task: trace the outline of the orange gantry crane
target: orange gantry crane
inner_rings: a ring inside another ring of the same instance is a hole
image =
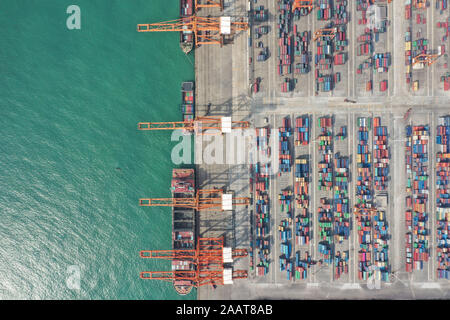
[[[212,8],[217,7],[215,8],[220,8],[221,12],[223,9],[223,0],[195,0],[195,11],[198,11],[198,9],[203,8]]]
[[[219,238],[198,238],[196,250],[144,250],[139,253],[142,258],[148,258],[174,260],[189,262],[189,270],[155,271],[144,271],[139,274],[141,279],[187,282],[196,287],[210,284],[215,285],[231,284],[233,279],[238,279],[247,278],[247,270],[236,270],[232,271],[231,268],[225,268],[224,263],[232,262],[234,258],[244,257],[248,255],[247,249],[224,250],[223,241],[223,237]]]
[[[300,9],[305,8],[309,10],[310,11],[312,10],[314,6],[313,5],[313,0],[294,0],[294,2],[292,6],[292,11],[293,13],[296,9]]]
[[[223,263],[223,237],[220,238],[199,238],[197,242],[197,248],[188,250],[141,250],[140,253],[141,258],[143,258],[173,260],[191,259],[193,262],[205,260],[209,261],[216,260],[219,262]],[[233,259],[244,257],[248,255],[248,251],[245,249],[235,249],[231,251]]]
[[[142,122],[138,123],[138,130],[174,130],[181,129],[187,132],[194,132],[199,135],[211,134],[226,133],[231,131],[231,129],[245,129],[249,128],[249,121],[231,121],[231,117],[197,117],[196,119],[188,121],[170,122]],[[208,130],[214,130],[214,132],[208,132]]]
[[[231,17],[199,17],[194,15],[194,16],[163,22],[148,24],[137,24],[137,32],[191,32],[193,33],[196,46],[212,44],[216,44],[223,45],[224,36],[231,35],[248,29],[248,23],[243,21],[237,22],[231,21]]]
[[[364,211],[366,211],[372,216],[374,215],[379,211],[375,208],[368,208],[354,207],[354,212],[357,217],[359,217],[363,214],[360,212]]]
[[[316,41],[321,37],[324,36],[330,37],[330,40],[333,40],[335,36],[336,30],[336,28],[323,28],[315,31],[313,40]]]
[[[223,211],[228,210],[232,210],[232,206],[243,206],[249,205],[250,201],[249,197],[241,197],[235,198],[230,194],[224,194],[222,189],[212,189],[210,190],[197,190],[195,197],[177,198],[143,198],[139,200],[140,206],[174,207],[195,209],[196,210],[219,210]]]
[[[416,64],[422,63],[425,65],[430,66],[436,62],[439,56],[438,54],[425,54],[423,53],[418,55],[412,59],[412,64],[413,68]]]

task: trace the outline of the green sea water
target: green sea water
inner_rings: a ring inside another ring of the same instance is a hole
[[[171,249],[171,210],[138,207],[139,197],[170,197],[171,155],[174,142],[170,142],[170,132],[144,132],[136,130],[138,121],[171,121],[180,119],[180,82],[194,79],[193,54],[187,57],[179,49],[179,33],[137,33],[136,24],[176,19],[179,14],[179,0],[3,0],[0,4],[0,299],[196,299],[196,291],[185,297],[178,296],[170,283],[139,279],[139,271],[170,270],[170,262],[144,260],[139,257],[139,249]],[[67,30],[67,6],[77,4],[81,10],[81,30]],[[80,290],[70,289],[67,280],[75,275],[70,266],[80,269]]]

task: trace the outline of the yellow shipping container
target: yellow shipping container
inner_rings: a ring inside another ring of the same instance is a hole
[[[405,42],[405,51],[407,51],[411,50],[411,42]]]

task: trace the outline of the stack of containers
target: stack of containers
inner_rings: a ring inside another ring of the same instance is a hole
[[[428,254],[429,232],[427,228],[428,215],[427,211],[428,193],[428,153],[429,129],[429,125],[423,126],[414,126],[412,129],[412,134],[413,182],[413,223],[414,243],[413,248],[414,270],[423,270],[423,261],[428,261]]]
[[[329,74],[323,73],[323,71],[332,72],[332,64],[333,60],[334,44],[332,40],[330,40],[328,36],[322,36],[317,43],[317,52],[315,56],[315,64],[316,68],[315,72],[316,86],[316,91],[328,92],[334,89],[335,78],[333,74]]]
[[[334,187],[333,205],[334,209],[334,233],[336,240],[340,243],[343,241],[348,239],[350,228],[350,216],[349,207],[348,190],[349,168],[349,161],[348,157],[342,157],[337,154],[336,153],[334,161],[335,164]]]
[[[371,128],[371,123],[370,118],[366,118],[358,118],[358,135],[357,158],[357,180],[356,199],[357,203],[355,207],[357,207],[359,211],[357,213],[357,229],[360,248],[358,255],[359,259],[358,276],[360,280],[365,280],[372,275],[372,232],[371,228],[372,222],[371,212],[372,204],[372,191],[371,187],[372,183],[371,166],[371,157],[368,144],[369,142],[369,131]]]
[[[320,198],[320,205],[318,208],[319,244],[319,252],[321,256],[324,263],[328,264],[332,264],[332,247],[333,239],[332,241],[333,229],[333,218],[332,205],[329,200],[325,198]]]
[[[388,261],[388,227],[384,211],[377,211],[373,218],[373,250],[374,264],[377,271],[378,271],[377,276],[379,276],[378,280],[388,281],[390,268]]]
[[[281,91],[285,93],[293,90],[293,86],[292,79],[286,78],[285,78],[281,85]]]
[[[412,53],[411,48],[412,50],[412,45],[411,38],[412,40],[411,33],[411,27],[408,27],[407,31],[405,33],[405,56],[406,76],[406,84],[410,84],[412,76],[411,66],[412,64]]]
[[[381,120],[379,116],[374,119],[374,175],[375,189],[379,191],[385,191],[388,185],[389,165],[389,151],[387,143],[387,134],[388,134],[386,126],[381,126]]]
[[[310,38],[310,34],[307,30],[301,33],[296,33],[296,25],[294,25],[294,31],[295,39],[294,44],[295,56],[299,56],[300,62],[295,65],[295,74],[307,74],[310,70],[310,54],[309,50]]]
[[[283,219],[280,224],[278,228],[279,232],[280,247],[281,253],[280,257],[279,257],[280,271],[287,271],[287,279],[289,280],[292,274],[292,264],[290,256],[291,256],[292,245],[291,244],[292,236],[292,232],[290,228],[292,223],[292,219],[288,218],[289,219]]]
[[[293,207],[292,206],[293,194],[291,190],[283,190],[279,195],[278,197],[280,206],[281,206],[281,212],[283,212],[287,213],[290,218],[293,218],[289,215],[291,215]]]
[[[346,0],[335,0],[335,6],[334,13],[335,23],[338,25],[344,25],[348,23],[349,21],[349,16],[347,11],[347,7],[348,1]]]
[[[391,57],[390,53],[377,53],[379,54],[374,54],[373,61],[374,61],[373,66],[374,70],[375,70],[379,73],[384,72],[388,72],[388,68],[391,64]]]
[[[319,160],[318,165],[319,173],[318,190],[331,191],[332,189],[332,177],[333,173],[332,156],[332,152],[333,147],[332,142],[332,118],[328,116],[318,118],[318,126],[320,127],[319,144]]]
[[[336,52],[340,52],[344,51],[346,46],[348,46],[348,41],[346,31],[346,26],[344,25],[339,25],[336,27],[337,29],[336,35],[334,39]],[[346,54],[343,58],[345,61],[343,62],[344,64],[347,59],[348,61],[347,56]]]
[[[412,9],[411,0],[405,0],[405,18],[406,20],[410,20],[412,15]]]
[[[295,166],[295,191],[297,207],[296,226],[296,243],[299,245],[308,245],[310,237],[309,209],[309,198],[308,194],[309,176],[309,165],[308,160],[303,158],[304,159],[296,159]]]
[[[333,42],[327,37],[321,37],[324,39],[322,40],[317,41],[317,53],[315,56],[315,65],[319,67],[317,68],[320,70],[330,70],[332,67],[333,46]]]
[[[450,90],[450,73],[447,73],[441,77],[441,82],[445,83],[444,84],[444,91],[446,91]]]
[[[374,49],[372,43],[370,42],[366,42],[358,44],[357,51],[357,55],[360,56],[367,56],[371,55]]]
[[[305,258],[301,260],[301,254],[298,250],[298,252],[296,252],[296,257],[295,261],[296,263],[295,274],[295,278],[298,279],[306,279],[307,277],[307,271],[310,266],[314,263],[311,258],[307,250],[305,253]]]
[[[256,244],[257,272],[257,276],[263,276],[268,273],[269,265],[270,243],[270,214],[269,191],[270,164],[263,164],[257,163],[255,166],[255,176],[254,180],[255,188],[255,230],[256,236],[255,240]],[[270,135],[270,130],[266,128],[256,128],[257,142],[258,140],[257,147],[258,151],[270,154],[268,143]]]
[[[296,129],[295,127],[296,135],[295,146],[306,145],[310,144],[309,143],[309,116],[305,115],[307,116],[297,117],[296,120]]]
[[[318,7],[319,7],[317,11],[317,20],[328,20],[331,18],[332,18],[333,13],[332,11],[331,0],[319,0],[318,3]]]
[[[264,6],[260,5],[262,6],[257,6],[254,10],[254,21],[263,22],[268,20],[268,9],[265,9]]]
[[[438,147],[436,167],[437,167],[436,176],[437,178],[436,183],[437,227],[437,277],[440,279],[450,279],[450,257],[449,252],[450,244],[450,240],[449,236],[450,232],[450,227],[449,223],[450,217],[450,116],[448,116],[439,118],[439,124],[437,128],[436,142]]]
[[[367,28],[365,28],[364,33],[361,35],[357,37],[358,46],[357,49],[357,55],[360,56],[367,56],[372,54],[374,49],[373,44],[372,45],[373,38],[371,29]]]
[[[341,126],[338,133],[335,135],[335,139],[338,140],[344,140],[347,136],[347,127],[345,126]]]
[[[293,44],[292,37],[288,35],[290,34],[292,21],[291,2],[290,0],[279,0],[278,3],[279,14],[278,19],[278,27],[279,31],[278,33],[279,37],[278,44],[279,44],[278,51],[278,75],[292,74],[292,62]],[[281,90],[284,90],[283,86]],[[291,90],[286,90],[286,92]]]
[[[450,17],[449,17],[447,22],[438,22],[437,24],[437,28],[444,28],[445,32],[445,34],[443,38],[442,37],[442,42],[445,42],[447,39],[450,33],[449,23],[450,19]]]
[[[328,92],[333,90],[334,88],[335,79],[333,75],[328,75],[320,73],[316,68],[316,75],[315,73],[316,79],[316,91]]]
[[[436,9],[442,11],[446,9],[447,9],[447,2],[449,1],[445,0],[437,0],[436,3]]]
[[[365,0],[357,0],[357,11],[361,11],[362,15],[362,19],[358,19],[358,24],[362,24],[364,25],[367,23],[366,12],[369,5],[369,2]]]
[[[289,139],[292,133],[289,116],[283,119],[283,126],[279,128],[279,176],[283,172],[291,172],[292,158],[291,151],[290,153]]]
[[[371,128],[371,123],[370,118],[358,118],[358,127],[359,125],[358,134],[357,157],[357,167],[358,172],[357,185],[358,205],[362,205],[368,202],[372,201],[372,197],[371,184],[372,180],[371,171],[371,156],[368,143],[369,143],[369,131]]]
[[[413,233],[412,224],[412,197],[409,195],[406,199],[406,210],[405,214],[406,228],[406,272],[413,272],[413,238],[412,231]],[[412,191],[412,127],[407,125],[406,130],[405,158],[406,168],[406,175],[407,179],[406,186],[406,192],[409,193]]]
[[[388,84],[388,80],[383,80],[381,81],[380,82],[380,92],[385,92],[387,90]]]
[[[347,59],[347,53],[339,53],[334,56],[334,65],[344,65],[346,63]]]
[[[349,255],[348,251],[342,251],[344,252],[337,251],[335,255],[335,263],[334,261],[335,267],[335,272],[334,279],[339,279],[342,274],[348,274],[348,267]]]

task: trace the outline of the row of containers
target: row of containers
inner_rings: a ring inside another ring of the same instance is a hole
[[[371,276],[373,268],[372,263],[372,232],[371,228],[372,214],[372,192],[371,157],[369,149],[369,131],[371,128],[371,118],[358,118],[358,133],[357,156],[357,172],[356,195],[356,201],[355,210],[357,225],[358,241],[360,247],[358,253],[358,278],[361,280],[366,280]]]
[[[371,277],[381,281],[389,281],[390,267],[388,257],[388,242],[389,238],[388,225],[385,212],[374,207],[374,191],[371,184],[376,180],[372,175],[372,167],[371,154],[369,146],[369,133],[372,128],[372,118],[362,117],[358,119],[358,141],[357,164],[358,175],[357,176],[357,203],[356,210],[358,237],[360,246],[358,266],[359,264],[358,276],[360,280],[366,280]],[[387,135],[387,129],[380,129],[380,118],[374,118],[374,145],[379,140],[378,136]],[[378,159],[374,161],[375,169],[378,163]],[[374,146],[374,152],[376,153],[378,149]]]
[[[449,219],[450,221],[450,116],[439,117],[436,135],[437,152],[436,163],[436,203],[437,243],[437,279],[450,279],[450,258],[449,254],[450,242],[449,234],[450,228]]]
[[[389,169],[389,160],[388,135],[388,131],[386,126],[381,126],[381,117],[374,117],[374,131],[373,129],[374,136],[373,142],[374,150],[374,183],[376,191],[383,191],[387,190],[388,185]]]
[[[310,213],[309,188],[311,170],[310,161],[310,155],[307,153],[301,155],[295,160],[294,175],[295,215],[295,240],[296,248],[304,248],[310,244],[311,231],[312,225]],[[302,147],[309,145],[310,141],[310,127],[311,119],[309,115],[304,115],[296,118],[295,129],[296,134],[295,141],[295,146]],[[296,280],[306,279],[308,275],[308,269],[315,263],[308,251],[304,251],[303,258],[300,251],[297,251],[295,258],[295,270],[294,275]]]
[[[294,191],[296,204],[295,209],[296,214],[295,221],[295,237],[296,245],[300,247],[309,245],[311,233],[311,225],[309,204],[310,206],[309,195],[310,169],[308,155],[301,157],[295,160],[295,184]],[[300,251],[296,252],[295,265],[295,279],[306,279],[308,275],[308,270],[314,262],[308,252],[306,251],[302,260]]]
[[[318,190],[331,191],[333,182],[333,169],[332,156],[333,150],[332,127],[332,117],[328,116],[318,118],[318,125],[320,132],[318,138],[319,145],[318,148],[319,152],[318,173]]]
[[[326,198],[320,198],[320,204],[318,207],[318,228],[319,232],[318,237],[318,250],[320,257],[321,262],[330,266],[333,262],[333,205],[331,200]]]
[[[293,203],[293,194],[292,190],[288,189],[284,190],[279,194],[278,199],[280,207],[280,212],[285,214],[287,216],[281,222],[278,229],[279,230],[280,252],[279,262],[280,272],[285,271],[287,280],[290,280],[294,271],[293,262],[291,258],[292,248],[292,225]]]
[[[333,48],[334,44],[329,36],[322,36],[318,42],[317,40],[317,50],[315,56],[315,74],[316,92],[329,92],[333,90],[336,82],[332,72],[333,52]]]
[[[348,240],[350,231],[350,218],[348,190],[349,180],[349,158],[336,154],[334,160],[335,167],[334,170],[334,188],[333,192],[334,230],[335,241],[341,244],[344,240]]]
[[[406,126],[406,169],[407,183],[406,187],[407,194],[411,194],[406,197],[406,271],[421,270],[424,268],[424,262],[428,262],[429,248],[428,211],[427,213],[429,188],[428,183],[428,157],[429,125],[420,126]]]
[[[292,130],[289,117],[285,117],[282,121],[282,127],[279,128],[279,176],[283,173],[291,172],[292,160],[292,156],[290,148],[290,138],[292,134]]]
[[[295,163],[295,182],[294,191],[296,199],[296,208],[295,212],[297,213],[295,220],[295,230],[296,244],[300,246],[309,244],[310,240],[310,230],[311,228],[309,210],[309,193],[310,171],[309,160],[306,158],[298,158]]]
[[[310,134],[309,130],[310,124],[310,120],[309,116],[305,116],[297,117],[296,120],[295,130],[296,134],[295,141],[295,146],[308,145],[310,140]]]
[[[270,163],[264,164],[257,163],[255,166],[254,182],[255,188],[255,223],[255,248],[257,276],[263,276],[267,274],[269,270],[270,240],[270,207],[269,190],[271,170]],[[270,128],[256,128],[257,146],[257,152],[264,154],[270,154],[269,142],[270,136]]]
[[[330,21],[323,29],[333,29],[332,33],[327,32],[319,36],[317,43],[317,50],[315,56],[315,81],[316,85],[315,89],[316,93],[321,92],[329,92],[335,89],[336,84],[341,81],[341,73],[333,71],[333,66],[344,65],[348,60],[348,53],[344,52],[348,45],[348,40],[346,27],[349,20],[349,15],[347,9],[348,1],[344,0],[338,0],[334,1],[328,0],[322,0],[317,3],[318,7],[316,12],[318,21]]]
[[[299,62],[295,63],[295,68],[294,70],[295,74],[307,74],[311,69],[310,65],[311,61],[310,45],[311,37],[311,33],[307,31],[299,32],[297,30],[297,25],[294,24],[294,56],[297,57]]]
[[[292,68],[294,48],[294,40],[290,35],[292,28],[292,18],[293,16],[291,8],[291,4],[292,4],[290,0],[278,0],[278,13],[279,11],[278,20],[278,62],[277,66],[278,70],[278,75],[282,76],[285,75],[292,74]],[[285,79],[281,86],[281,91],[284,92],[293,91],[293,83],[290,81]]]
[[[287,280],[290,280],[294,271],[293,262],[291,258],[292,248],[292,231],[291,227],[292,223],[292,218],[287,218],[282,220],[278,228],[279,233],[280,249],[279,266],[280,272],[285,271]]]

